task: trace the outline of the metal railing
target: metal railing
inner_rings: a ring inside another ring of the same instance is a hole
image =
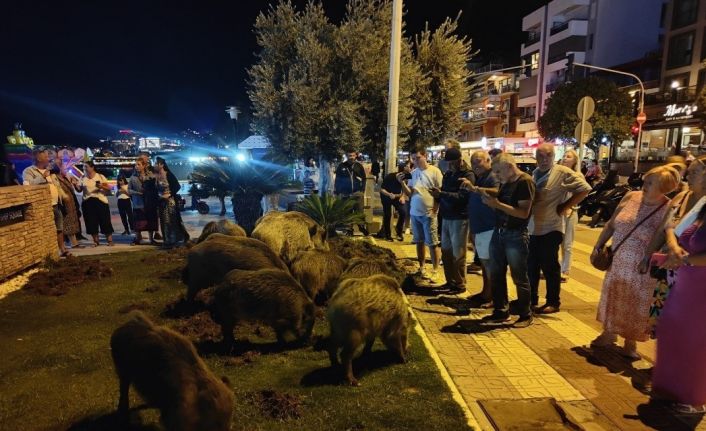
[[[550,35],[554,35],[564,30],[568,29],[570,21],[565,22],[561,23],[556,23],[551,27],[550,31]]]
[[[546,92],[553,92],[560,86],[564,84],[564,82],[562,81],[557,81],[547,84],[545,87]]]
[[[526,42],[525,43],[525,47],[527,47],[534,44],[535,43],[539,42],[541,40],[541,36],[539,32],[535,33],[531,33],[529,34]]]
[[[683,87],[666,91],[650,94],[644,94],[645,104],[675,103],[683,103],[695,101],[697,96],[697,86],[692,86],[690,87]]]
[[[534,115],[530,116],[524,116],[520,118],[520,124],[524,124],[531,123],[535,121],[535,119]]]
[[[502,86],[500,92],[501,94],[513,92],[517,91],[517,90],[513,84],[506,84]]]

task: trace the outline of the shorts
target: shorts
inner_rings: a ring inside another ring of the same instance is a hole
[[[479,259],[485,260],[490,259],[490,250],[489,252],[490,243],[493,233],[493,229],[475,234],[474,241],[475,252],[478,256]]]
[[[439,245],[438,222],[436,217],[411,215],[411,224],[413,236],[412,242],[416,244],[424,242],[427,246],[432,247]]]
[[[52,209],[53,211],[54,220],[56,229],[56,232],[62,232],[63,230],[63,215],[59,207],[59,205],[53,205]]]

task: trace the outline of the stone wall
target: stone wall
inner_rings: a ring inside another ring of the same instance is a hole
[[[45,185],[39,186],[22,186],[0,187],[0,280],[6,279],[20,271],[40,262],[47,256],[58,257],[58,249],[49,188]],[[20,219],[23,213],[24,220]]]

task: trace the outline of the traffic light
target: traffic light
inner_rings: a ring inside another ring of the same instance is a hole
[[[633,117],[637,117],[637,116],[640,112],[640,105],[641,93],[638,89],[634,94],[632,102],[633,102]]]
[[[569,82],[573,81],[574,73],[574,53],[569,53],[566,57],[567,62],[566,65],[567,68],[565,74],[565,82]]]
[[[639,132],[639,124],[636,122],[634,122],[631,126],[631,127],[630,131],[634,141],[637,141]]]

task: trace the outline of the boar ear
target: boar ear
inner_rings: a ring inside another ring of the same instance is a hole
[[[225,384],[230,387],[231,385],[231,383],[228,377],[226,376],[221,376],[221,381]]]
[[[309,228],[309,232],[310,238],[314,237],[317,233],[319,228],[318,224],[312,224]]]

